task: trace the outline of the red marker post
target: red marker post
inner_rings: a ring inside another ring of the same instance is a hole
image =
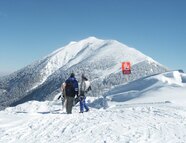
[[[122,70],[123,74],[131,74],[131,66],[130,62],[122,62]]]

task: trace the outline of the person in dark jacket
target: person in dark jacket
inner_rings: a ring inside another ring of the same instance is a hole
[[[71,114],[72,112],[73,103],[75,95],[76,96],[78,96],[78,83],[75,77],[74,73],[71,73],[70,77],[65,81],[65,86],[66,102],[66,110],[67,114]]]
[[[85,93],[87,93],[89,89],[90,91],[91,89],[90,82],[88,80],[84,75],[83,73],[82,76],[82,80],[80,86],[80,113],[83,113],[84,112],[84,108],[85,108],[85,112],[88,112],[89,110],[89,109],[86,103],[86,98]]]

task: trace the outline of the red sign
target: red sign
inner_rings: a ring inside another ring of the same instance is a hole
[[[123,74],[131,74],[131,66],[130,62],[123,62],[122,65],[122,70]]]

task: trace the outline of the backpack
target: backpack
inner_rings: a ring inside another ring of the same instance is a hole
[[[72,97],[75,97],[75,90],[73,84],[73,82],[69,80],[68,81],[67,79],[65,88],[66,96]]]

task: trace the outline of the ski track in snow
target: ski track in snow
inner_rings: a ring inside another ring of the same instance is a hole
[[[8,108],[4,111],[0,111],[0,143],[15,143],[24,143],[22,142],[31,143],[49,143],[54,142],[77,143],[124,143],[141,143],[145,142],[150,143],[161,143],[177,143],[186,142],[186,107],[178,106],[174,104],[170,103],[128,104],[114,104],[106,109],[100,109],[90,108],[90,112],[81,114],[79,114],[79,106],[73,107],[73,114],[69,115],[66,114],[59,109],[61,108],[60,104],[56,105],[53,114],[49,111],[47,106],[50,105],[45,102],[41,105],[46,106],[45,111],[43,107],[42,110],[44,111],[38,111],[42,109],[40,109],[23,111],[24,106],[15,109],[11,108]],[[37,103],[33,103],[31,107],[27,106],[27,107],[32,108],[33,105],[42,104],[40,102],[32,101]]]

